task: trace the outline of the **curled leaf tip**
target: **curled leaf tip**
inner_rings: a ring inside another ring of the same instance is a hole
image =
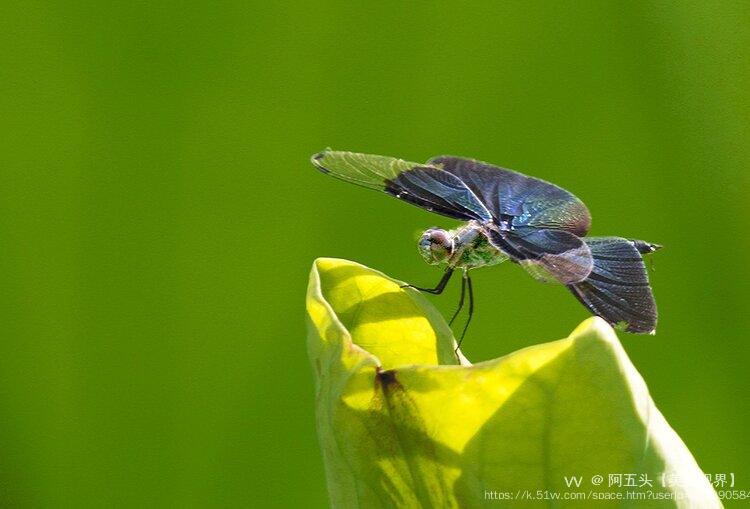
[[[440,314],[421,294],[402,288],[403,283],[374,270],[354,262],[332,258],[319,258],[314,262],[308,289],[308,314],[313,309],[312,319],[326,320],[337,336],[342,346],[351,344],[362,349],[377,364],[385,369],[407,364],[458,364],[454,348],[454,339],[451,331]]]

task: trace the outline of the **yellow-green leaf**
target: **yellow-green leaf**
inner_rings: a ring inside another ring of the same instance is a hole
[[[308,348],[315,376],[317,427],[326,469],[329,492],[333,507],[480,507],[494,500],[508,507],[580,507],[584,498],[590,507],[721,507],[719,499],[685,446],[655,406],[643,380],[627,356],[611,327],[597,317],[585,321],[566,339],[533,346],[498,359],[472,365],[456,360],[452,332],[437,311],[417,291],[400,288],[401,283],[354,262],[321,258],[313,264],[307,296]]]

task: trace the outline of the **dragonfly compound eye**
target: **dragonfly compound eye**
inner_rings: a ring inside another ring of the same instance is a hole
[[[445,262],[451,255],[453,251],[453,240],[451,235],[444,230],[436,228],[431,228],[424,232],[419,242],[419,252],[428,264],[436,265]]]

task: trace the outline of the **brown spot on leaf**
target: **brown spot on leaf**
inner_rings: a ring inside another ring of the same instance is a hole
[[[395,370],[383,370],[379,367],[377,368],[376,377],[377,381],[382,385],[384,390],[392,389],[393,387],[398,385],[398,383]]]

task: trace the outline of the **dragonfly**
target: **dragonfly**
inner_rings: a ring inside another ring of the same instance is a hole
[[[321,172],[360,186],[380,191],[426,210],[464,222],[457,228],[449,230],[433,227],[424,231],[418,243],[418,251],[428,264],[446,267],[438,285],[432,288],[403,285],[436,295],[443,292],[455,271],[463,273],[458,308],[449,322],[451,326],[468,299],[468,317],[457,345],[463,341],[474,311],[474,294],[470,274],[471,270],[508,261],[520,265],[538,282],[563,284],[593,314],[599,316],[618,329],[635,334],[655,334],[657,311],[643,257],[661,248],[658,244],[615,236],[586,237],[591,225],[591,216],[585,204],[569,191],[543,180],[477,160],[453,156],[437,156],[422,164],[391,157],[327,149],[312,156],[311,162]]]

